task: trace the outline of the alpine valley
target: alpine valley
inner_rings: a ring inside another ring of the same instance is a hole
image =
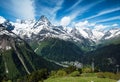
[[[16,22],[12,22],[7,20],[2,17],[0,17],[0,25],[1,23],[0,30],[0,72],[2,72],[4,76],[5,75],[10,78],[15,78],[22,75],[29,74],[33,71],[42,68],[46,68],[50,70],[52,69],[56,69],[62,66],[66,67],[70,65],[75,65],[75,66],[80,68],[87,64],[91,65],[91,62],[94,62],[96,68],[99,68],[99,70],[106,71],[110,71],[115,72],[116,70],[115,66],[120,64],[120,59],[119,61],[120,55],[120,28],[116,28],[107,30],[99,30],[88,28],[82,28],[79,26],[70,27],[58,26],[53,25],[45,16],[41,16],[39,20],[35,21],[36,20],[17,20]],[[13,73],[14,70],[14,75]]]

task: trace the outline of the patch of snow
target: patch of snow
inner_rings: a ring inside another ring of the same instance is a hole
[[[6,50],[10,50],[11,48],[11,46],[6,46]]]
[[[95,42],[99,41],[104,35],[104,33],[99,31],[93,30],[92,31],[93,35],[92,38]]]
[[[7,20],[1,16],[0,17],[0,23],[3,23]]]

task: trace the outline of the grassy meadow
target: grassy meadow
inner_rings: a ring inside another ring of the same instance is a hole
[[[102,78],[92,77],[60,77],[56,78],[49,78],[43,82],[116,82],[116,80],[106,78]]]

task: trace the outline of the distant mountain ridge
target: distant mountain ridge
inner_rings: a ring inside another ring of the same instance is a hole
[[[42,40],[46,37],[58,38],[61,39],[75,42],[79,42],[80,43],[85,41],[83,40],[87,40],[89,44],[90,43],[101,43],[101,39],[103,42],[103,40],[107,40],[112,38],[117,37],[120,35],[120,28],[117,28],[111,29],[105,32],[104,31],[100,31],[88,28],[82,28],[78,26],[73,28],[66,27],[60,26],[56,26],[52,25],[52,24],[43,14],[43,17],[42,15],[38,21],[32,20],[20,20],[16,22],[15,23],[11,22],[15,27],[16,28],[12,31],[15,33],[25,39],[28,38],[26,39],[31,39],[38,40],[36,39]],[[1,18],[0,16],[2,23],[4,19],[4,21],[6,20],[2,17]],[[39,35],[39,39],[38,37]]]

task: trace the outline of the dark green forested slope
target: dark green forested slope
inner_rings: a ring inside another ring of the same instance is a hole
[[[83,51],[75,44],[69,41],[59,40],[61,39],[50,38],[52,39],[47,39],[43,41],[38,43],[39,44],[33,43],[30,45],[34,47],[33,48],[37,54],[41,55],[43,57],[51,60],[60,61],[73,61],[77,60],[81,61],[82,55],[83,55]]]
[[[96,66],[99,70],[104,71],[110,71],[115,72],[116,70],[116,65],[120,65],[120,44],[115,44],[117,45],[114,44],[113,44],[99,48],[94,51],[87,53],[84,58],[84,63],[91,64],[91,63],[93,60],[95,64],[95,68]]]

